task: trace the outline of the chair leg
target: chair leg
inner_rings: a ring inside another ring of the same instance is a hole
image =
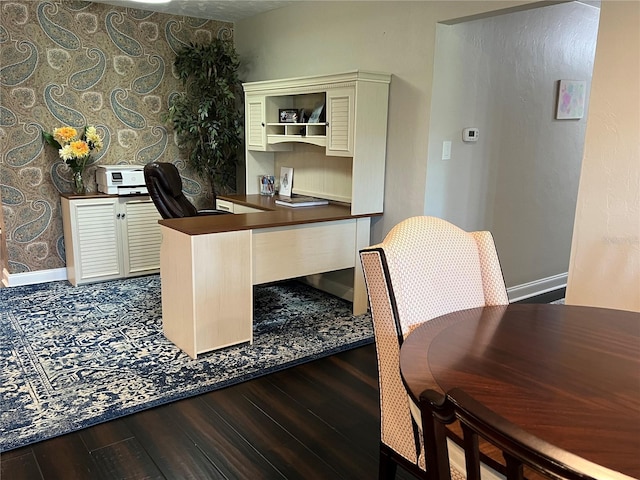
[[[385,445],[381,444],[380,448],[379,467],[379,480],[394,480],[396,475],[397,465],[395,461],[392,457],[391,453]]]

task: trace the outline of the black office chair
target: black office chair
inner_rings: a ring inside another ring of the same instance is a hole
[[[144,166],[144,176],[149,195],[154,203],[163,219],[190,217],[201,215],[209,215],[226,214],[231,213],[221,210],[202,210],[198,211],[195,207],[186,197],[182,191],[182,181],[176,166],[170,163],[162,162],[151,162]]]

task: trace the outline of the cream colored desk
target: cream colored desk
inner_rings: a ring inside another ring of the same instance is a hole
[[[352,216],[348,206],[332,204],[320,207],[291,208],[275,206],[272,198],[258,195],[224,197],[249,207],[264,209],[261,213],[193,217],[160,221],[163,238],[161,248],[161,274],[163,329],[165,336],[194,359],[200,353],[252,340],[253,308],[253,285],[354,267],[353,308],[354,314],[365,313],[367,308],[367,297],[358,255],[359,250],[369,245],[371,215]]]

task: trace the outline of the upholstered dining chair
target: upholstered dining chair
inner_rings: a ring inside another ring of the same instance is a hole
[[[151,162],[144,166],[143,170],[145,181],[149,195],[163,219],[189,217],[200,215],[206,215],[225,214],[230,212],[218,210],[202,210],[198,211],[194,205],[187,199],[182,190],[182,181],[177,168],[174,164],[165,162]]]
[[[404,339],[418,325],[431,319],[454,311],[483,306],[508,304],[506,288],[491,232],[467,232],[442,219],[419,215],[402,221],[391,230],[382,243],[363,249],[360,253],[373,321],[379,375],[381,426],[379,479],[394,479],[398,463],[419,478],[425,475],[424,449],[418,423],[412,420],[412,412],[417,419],[420,415],[418,407],[409,397],[401,379],[399,363],[399,351]]]

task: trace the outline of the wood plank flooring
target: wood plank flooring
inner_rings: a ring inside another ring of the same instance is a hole
[[[369,345],[289,369],[221,390],[158,407],[93,427],[5,453],[0,456],[0,479],[27,480],[205,479],[377,479],[379,432],[379,408],[377,370],[374,345]],[[396,479],[403,480],[414,478],[399,467]]]

